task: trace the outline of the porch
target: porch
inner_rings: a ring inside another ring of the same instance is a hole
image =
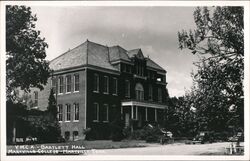
[[[162,124],[164,120],[164,112],[167,106],[166,105],[166,104],[152,102],[148,101],[130,100],[123,100],[121,104],[121,115],[124,122],[125,127],[132,127],[132,129],[138,129],[143,127],[147,124],[149,123],[153,123]]]

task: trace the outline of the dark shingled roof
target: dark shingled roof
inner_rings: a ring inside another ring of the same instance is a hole
[[[131,58],[135,56],[142,57],[144,57],[142,52],[141,49],[136,49],[128,51],[123,48],[119,46],[115,46],[109,47],[98,44],[87,40],[87,41],[80,45],[66,52],[61,55],[50,61],[50,68],[56,71],[56,70],[60,70],[75,67],[89,64],[95,66],[111,70],[119,71],[109,62],[120,60],[131,61]],[[161,70],[166,71],[156,63],[149,58],[146,58],[147,64],[147,66],[153,68],[157,70]]]
[[[121,60],[130,61],[130,60],[127,54],[127,51],[123,48],[119,46],[111,46],[113,47],[109,47],[109,51],[110,59],[111,63],[112,61]]]
[[[131,58],[137,55],[141,49],[132,49],[134,50],[129,50],[128,53],[127,53],[130,58]]]
[[[146,58],[147,62],[147,66],[152,68],[165,71],[165,69],[164,69],[152,60],[150,58]]]
[[[79,66],[88,64],[104,68],[106,69],[115,70],[119,70],[115,68],[109,63],[109,54],[108,47],[92,42],[91,42],[87,40],[87,41],[73,49],[69,51],[50,61],[50,68],[54,70],[59,70],[67,68]]]
[[[75,67],[73,66],[78,66],[86,64],[87,60],[87,42],[86,42],[82,44],[73,49],[68,51],[61,55],[50,61],[50,68],[54,70],[58,70],[66,68]]]

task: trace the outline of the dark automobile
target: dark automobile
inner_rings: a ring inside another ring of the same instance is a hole
[[[233,142],[243,142],[244,140],[244,136],[243,132],[238,132],[237,134],[232,137],[230,137],[229,136],[228,141]]]
[[[211,143],[214,142],[214,138],[213,137],[212,132],[207,131],[203,131],[201,132],[193,138],[192,143],[194,144],[199,143],[203,144],[207,142]]]

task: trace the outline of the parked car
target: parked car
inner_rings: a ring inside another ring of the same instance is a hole
[[[194,137],[192,141],[193,144],[199,143],[203,144],[207,142],[211,143],[215,141],[214,140],[212,132],[206,131],[202,131]]]
[[[168,143],[173,143],[174,141],[172,132],[168,131],[167,131],[164,129],[160,129],[160,130],[162,134],[162,136],[160,138],[160,144],[164,145],[165,143],[170,144]]]
[[[237,134],[233,136],[228,138],[228,141],[233,142],[243,142],[244,140],[244,136],[243,132],[237,132]]]

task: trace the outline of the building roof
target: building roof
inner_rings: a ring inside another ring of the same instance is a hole
[[[86,65],[91,65],[111,70],[118,71],[118,69],[113,66],[110,62],[115,61],[122,60],[130,62],[132,57],[143,58],[144,58],[143,54],[141,50],[142,49],[136,49],[130,50],[128,51],[118,45],[116,46],[109,47],[98,44],[87,40],[83,43],[76,47],[66,52],[61,55],[50,61],[50,68],[56,71],[59,70],[75,67]],[[157,70],[161,70],[166,71],[156,63],[150,59],[146,57],[147,65],[147,66]]]
[[[148,67],[149,67],[159,70],[165,71],[165,69],[164,69],[152,60],[150,58],[146,58],[147,62],[146,62]]]
[[[112,70],[117,70],[115,71],[119,70],[115,68],[109,63],[109,54],[108,47],[92,42],[91,42],[87,40],[87,41],[73,49],[68,51],[54,59],[50,61],[50,68],[54,70],[58,70],[75,67],[89,64],[90,65],[98,66],[99,67]]]
[[[127,51],[123,48],[117,45],[118,46],[115,46],[109,47],[109,54],[111,63],[113,61],[121,60],[130,61],[128,54],[127,56]]]
[[[143,54],[142,53],[141,49],[132,49],[134,50],[129,50],[128,53],[128,55],[130,58],[135,57],[140,58],[144,58]]]

